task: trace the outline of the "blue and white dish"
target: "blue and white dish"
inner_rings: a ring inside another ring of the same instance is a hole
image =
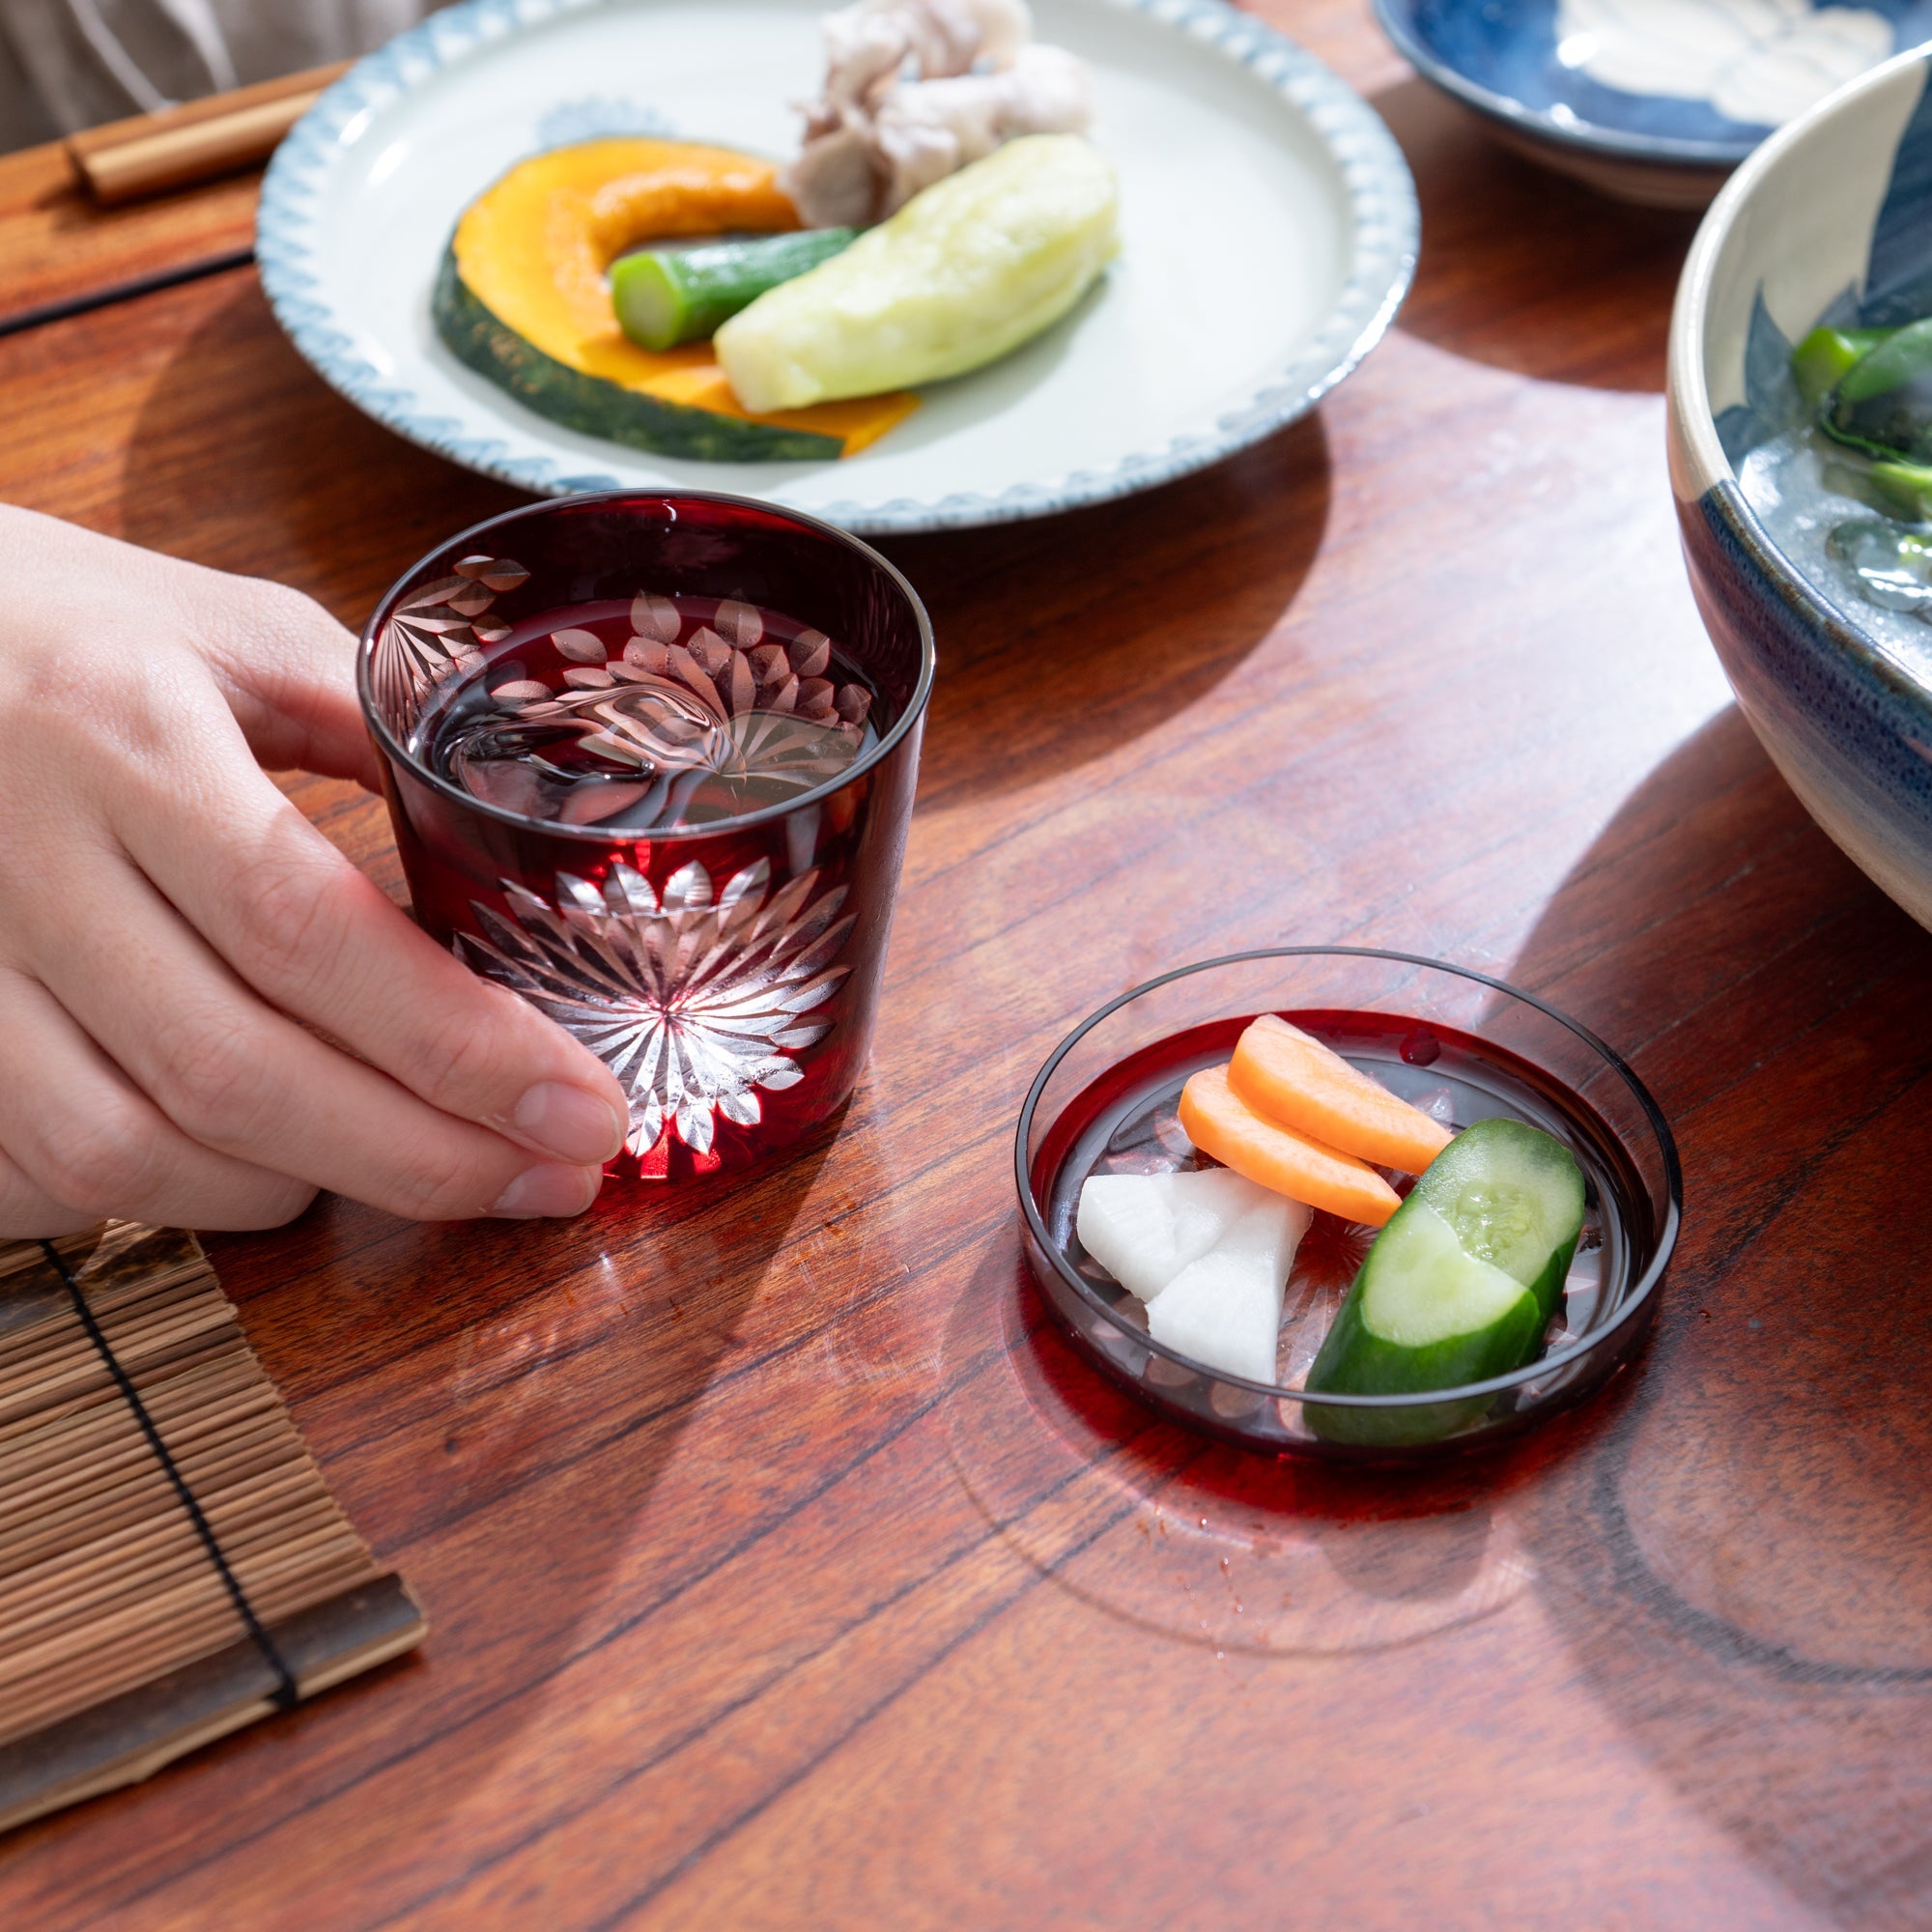
[[[1932,36],[1932,0],[1374,0],[1378,20],[1399,49],[1427,78],[1482,115],[1511,147],[1620,198],[1661,206],[1696,207],[1709,202],[1728,173],[1772,132],[1865,71]]]
[[[1850,518],[1872,519],[1872,503],[1853,492],[1848,457],[1816,436],[1790,371],[1790,349],[1818,324],[1892,326],[1932,312],[1932,48],[1918,48],[1873,71],[1768,141],[1735,175],[1706,215],[1683,271],[1670,331],[1668,415],[1672,479],[1690,581],[1702,615],[1747,723],[1816,821],[1885,891],[1924,925],[1932,926],[1932,623],[1869,602],[1849,571],[1828,552],[1829,533]]]
[[[822,76],[821,0],[470,0],[436,14],[354,69],[326,93],[278,151],[265,183],[257,238],[262,278],[282,327],[324,378],[381,423],[456,462],[538,494],[660,486],[755,494],[864,533],[1013,522],[1130,494],[1220,461],[1312,409],[1378,341],[1408,288],[1418,242],[1414,189],[1399,149],[1375,112],[1308,53],[1220,0],[1035,0],[1037,37],[1079,54],[1095,82],[1094,138],[1120,174],[1123,251],[1099,287],[1068,319],[999,364],[926,390],[919,412],[869,450],[834,464],[694,463],[633,450],[538,416],[455,360],[431,327],[431,283],[461,210],[517,160],[550,146],[605,132],[650,132],[787,156],[799,142],[797,103]]]

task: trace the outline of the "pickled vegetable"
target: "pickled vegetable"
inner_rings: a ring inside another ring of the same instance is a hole
[[[1083,1182],[1075,1227],[1084,1250],[1140,1299],[1151,1302],[1181,1271],[1211,1249],[1243,1216],[1280,1197],[1226,1168],[1154,1175],[1097,1175]]]
[[[1195,1146],[1236,1172],[1278,1193],[1354,1221],[1379,1227],[1396,1211],[1400,1199],[1381,1175],[1366,1163],[1260,1116],[1231,1087],[1226,1065],[1198,1070],[1186,1082],[1178,1110],[1181,1127]]]
[[[1297,1248],[1313,1215],[1306,1205],[1265,1194],[1263,1204],[1242,1217],[1205,1254],[1180,1271],[1148,1306],[1149,1332],[1156,1341],[1210,1368],[1260,1382],[1274,1381],[1285,1287]]]
[[[1533,1358],[1568,1273],[1586,1204],[1580,1170],[1561,1143],[1521,1122],[1493,1118],[1467,1128],[1436,1158],[1377,1238],[1309,1372],[1309,1393],[1404,1394],[1456,1386],[1503,1375]],[[1414,1442],[1446,1435],[1488,1407],[1485,1398],[1401,1410],[1353,1410],[1309,1405],[1308,1423],[1319,1435],[1364,1443]]]
[[[1237,1043],[1229,1069],[1230,1084],[1239,1096],[1265,1118],[1357,1158],[1418,1175],[1449,1142],[1451,1130],[1389,1091],[1316,1038],[1272,1014],[1262,1014],[1246,1028]]]

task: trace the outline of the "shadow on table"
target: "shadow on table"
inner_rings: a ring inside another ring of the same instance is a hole
[[[922,807],[957,803],[1009,791],[1090,762],[1154,730],[1233,674],[1282,619],[1313,565],[1325,528],[1331,495],[1326,440],[1320,418],[1312,414],[1224,464],[1123,501],[1029,523],[881,541],[881,546],[914,582],[933,615],[941,671],[926,728],[921,781]]]
[[[1407,156],[1421,202],[1423,246],[1416,280],[1397,327],[1456,355],[1548,381],[1622,389],[1662,391],[1667,326],[1676,281],[1698,216],[1622,205],[1506,151],[1465,111],[1420,79],[1410,77],[1373,99]]]
[[[1600,1701],[1674,1787],[1788,1890],[1838,1925],[1884,1928],[1932,1923],[1932,1289],[1918,1179],[1932,1169],[1931,939],[1881,897],[1811,826],[1731,710],[1688,741],[1636,790],[1557,894],[1512,973],[1624,1045],[1672,1119],[1687,1164],[1687,1222],[1648,1363],[1587,1457],[1553,1465],[1522,1514],[1547,1610]],[[1619,913],[1635,928],[1621,946],[1612,937]]]
[[[995,1244],[955,1307],[943,1350],[953,1467],[990,1522],[1053,1585],[1112,1616],[1189,1646],[1253,1656],[1335,1656],[1395,1650],[1487,1616],[1519,1595],[1532,1580],[1520,1520],[1521,1504],[1552,1464],[1587,1452],[1628,1382],[1586,1412],[1559,1419],[1528,1439],[1426,1468],[1380,1472],[1266,1458],[1212,1441],[1162,1420],[1072,1351],[1006,1243]]]
[[[528,499],[525,495],[444,462],[383,429],[320,382],[276,328],[254,276],[237,277],[230,297],[187,341],[149,392],[129,439],[122,485],[125,534],[132,542],[178,554],[184,530],[195,531],[195,560],[290,582],[317,597],[352,628],[358,628],[382,591],[422,553],[469,525]]]
[[[1484,1616],[1529,1588],[1597,1702],[1690,1807],[1725,1832],[1772,1880],[1833,1924],[1888,1932],[1932,1921],[1932,1328],[1920,1177],[1932,1170],[1932,940],[1881,896],[1811,824],[1732,709],[1695,733],[1639,785],[1560,888],[1511,971],[1625,1048],[1673,1122],[1688,1173],[1687,1226],[1650,1345],[1598,1398],[1516,1443],[1413,1474],[1339,1471],[1245,1456],[1161,1422],[1074,1355],[1000,1242],[958,1303],[944,1349],[954,1466],[991,1523],[1053,1583],[1106,1612],[1186,1644],[1280,1656],[1395,1649]]]

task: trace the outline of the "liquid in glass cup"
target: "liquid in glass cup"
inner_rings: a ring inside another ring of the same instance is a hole
[[[357,678],[417,919],[473,969],[510,987],[600,1055],[627,1091],[632,1128],[613,1174],[678,1180],[740,1168],[807,1135],[838,1112],[855,1086],[870,1040],[935,659],[927,614],[903,576],[865,544],[816,520],[746,499],[692,493],[619,492],[537,504],[473,527],[424,558],[383,599],[363,637]]]

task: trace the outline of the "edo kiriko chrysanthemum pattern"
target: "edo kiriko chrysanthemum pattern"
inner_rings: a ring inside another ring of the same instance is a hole
[[[466,935],[458,942],[469,963],[530,1001],[606,1061],[630,1094],[632,1153],[649,1152],[668,1128],[695,1153],[710,1151],[716,1116],[747,1127],[761,1120],[760,1093],[788,1089],[804,1077],[796,1057],[831,1033],[833,1021],[815,1017],[851,970],[835,963],[856,922],[838,915],[848,892],[842,885],[818,892],[815,869],[772,892],[769,865],[761,859],[716,889],[703,864],[692,861],[668,879],[661,895],[630,866],[613,866],[601,890],[580,877],[558,874],[555,905],[507,880],[508,918],[475,904],[484,938]]]

